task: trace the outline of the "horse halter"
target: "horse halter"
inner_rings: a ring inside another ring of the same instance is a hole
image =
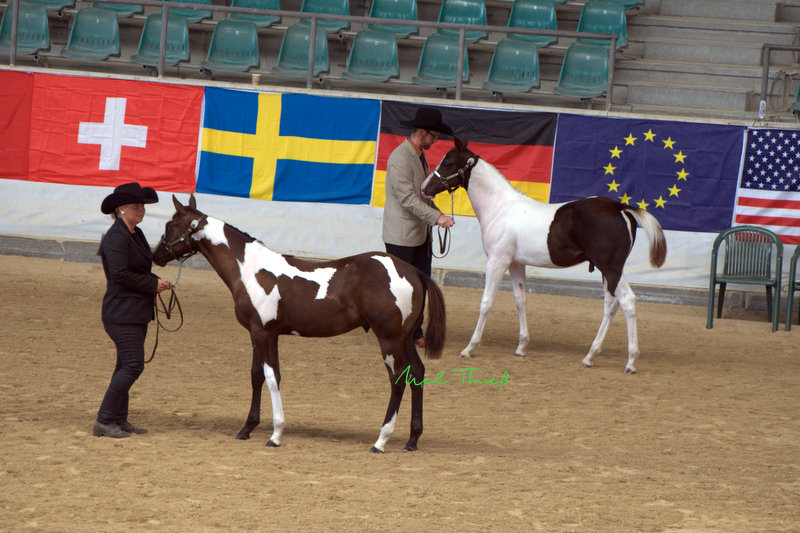
[[[194,255],[199,251],[194,245],[192,240],[190,238],[199,228],[200,224],[206,220],[207,215],[203,214],[201,218],[192,220],[184,233],[176,239],[170,242],[166,240],[166,232],[161,236],[160,243],[164,245],[165,249],[178,261],[182,264],[185,260]],[[186,244],[188,251],[180,255],[175,252],[173,248],[176,245],[181,243]]]
[[[454,172],[446,176],[440,175],[437,169],[431,174],[441,182],[447,192],[451,194],[461,186],[467,191],[470,176],[470,172],[478,162],[480,156],[474,155],[469,157],[464,165]],[[451,187],[448,182],[457,175],[461,178],[460,182],[455,186]]]

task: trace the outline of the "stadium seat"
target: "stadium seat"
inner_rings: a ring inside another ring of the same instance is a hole
[[[91,7],[87,7],[79,10],[75,15],[69,35],[67,45],[59,52],[63,57],[81,60],[104,60],[111,56],[119,56],[120,48],[119,29],[117,16],[113,11]]]
[[[457,83],[457,68],[459,48],[459,42],[458,38],[433,33],[425,41],[421,54],[416,75],[412,78],[412,82],[419,85],[434,87],[438,89],[456,87]],[[465,47],[464,53],[462,82],[469,82],[468,55]]]
[[[721,232],[714,241],[711,256],[707,328],[711,329],[713,325],[715,286],[720,284],[717,311],[717,318],[721,318],[724,298],[727,284],[764,285],[766,290],[768,318],[772,323],[772,332],[778,329],[779,318],[783,246],[776,234],[762,227],[745,225],[732,227]],[[718,260],[722,246],[722,271],[718,273]],[[772,297],[773,289],[775,293],[775,302],[773,306]],[[775,260],[773,269],[773,255]]]
[[[144,6],[131,4],[118,3],[92,2],[92,7],[96,7],[102,9],[106,9],[115,12],[119,18],[125,18],[133,16],[135,14],[140,14],[144,12]]]
[[[555,93],[565,96],[586,99],[599,97],[606,93],[608,80],[608,63],[609,55],[608,48],[585,44],[577,42],[573,42],[568,49],[564,57],[558,81],[555,87]]]
[[[298,22],[287,28],[282,41],[277,64],[271,71],[274,74],[287,77],[306,78],[308,70],[308,60],[310,25]],[[313,76],[329,71],[329,58],[327,42],[327,36],[325,31],[317,27],[316,38]]]
[[[616,51],[628,47],[628,38],[625,9],[622,4],[611,0],[589,0],[582,8],[577,28],[577,32],[612,34],[617,34]],[[577,38],[579,42],[600,46],[608,46],[610,41],[598,39]]]
[[[48,11],[60,11],[65,8],[73,8],[75,5],[75,0],[25,0],[30,3],[44,6]]]
[[[208,10],[181,8],[169,8],[169,16],[175,15],[184,16],[189,24],[198,23],[206,19],[212,18],[212,13]],[[191,3],[205,5],[212,5],[212,0],[186,0],[185,3]],[[185,1],[183,0],[165,0],[170,2]]]
[[[625,9],[631,9],[645,4],[645,0],[610,0],[623,5]]]
[[[281,22],[281,17],[277,16],[262,15],[238,13],[230,13],[229,18],[236,20],[240,20],[249,21],[255,23],[258,28],[266,28]],[[232,0],[231,7],[235,7],[261,9],[280,10],[280,4],[279,0]]]
[[[188,62],[190,58],[189,33],[187,20],[183,17],[177,16],[172,16],[168,18],[165,49],[165,66],[173,66],[181,62]],[[147,66],[158,66],[162,20],[161,13],[155,13],[148,16],[142,30],[137,52],[131,57],[130,61]]]
[[[518,27],[532,29],[538,29],[557,30],[557,22],[555,5],[553,0],[515,0],[509,16],[508,27]],[[507,36],[512,39],[530,41],[541,47],[545,47],[558,42],[557,36],[515,34],[511,33]]]
[[[373,0],[368,17],[409,20],[418,20],[418,15],[417,0]],[[376,24],[370,23],[366,25],[371,29],[379,30],[394,33],[397,38],[404,38],[419,33],[419,28],[414,26],[407,26]]]
[[[800,84],[798,84],[795,95],[794,99],[790,106],[790,109],[795,116],[798,117],[798,113],[800,113]]]
[[[301,12],[340,15],[345,16],[349,16],[349,0],[303,0],[301,7]],[[317,27],[323,29],[328,33],[337,33],[350,28],[350,23],[346,21],[340,21],[317,19]],[[310,24],[310,19],[301,19],[301,23]]]
[[[540,86],[539,70],[538,49],[534,43],[506,38],[500,41],[496,46],[491,61],[487,78],[482,87],[497,93],[524,93]]]
[[[487,25],[487,16],[485,0],[444,0],[440,9],[438,20],[441,23],[449,23],[465,25]],[[474,43],[487,37],[487,33],[482,31],[474,30],[465,30],[465,39],[467,43]],[[459,37],[459,30],[451,29],[443,29],[439,28],[436,33],[447,36]]]
[[[800,244],[798,244],[791,258],[790,263],[787,298],[787,306],[785,330],[790,332],[793,301],[794,292],[800,292],[800,280],[797,276],[797,266],[798,258],[800,258]],[[800,307],[798,310],[798,316],[800,320]]]
[[[355,36],[348,59],[346,68],[342,75],[343,78],[356,81],[375,82],[382,82],[399,76],[398,51],[395,34],[373,29],[364,29]]]
[[[44,6],[20,2],[19,7],[17,33],[16,54],[23,55],[33,55],[42,50],[50,50],[50,42],[47,10]],[[0,24],[0,54],[6,55],[10,54],[11,42],[12,10],[9,6],[3,14]]]
[[[208,71],[245,72],[254,67],[258,67],[260,62],[257,27],[253,22],[232,20],[227,18],[218,22],[213,32],[206,57],[201,63],[201,69]]]

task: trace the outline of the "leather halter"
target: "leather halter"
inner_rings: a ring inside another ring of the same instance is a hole
[[[454,172],[446,176],[440,175],[437,169],[431,174],[441,182],[447,192],[451,194],[461,186],[467,191],[472,168],[474,168],[481,156],[474,155],[469,157],[464,165]],[[452,188],[449,184],[449,180],[457,176],[459,176],[462,180]]]
[[[207,215],[203,214],[199,219],[194,219],[189,225],[184,233],[176,239],[170,242],[166,240],[166,231],[161,237],[159,245],[163,244],[165,249],[177,260],[181,263],[190,257],[196,254],[199,250],[194,246],[193,242],[190,238],[199,228],[200,224],[204,222],[207,218]],[[180,255],[175,252],[173,248],[175,245],[183,243],[188,247],[188,251]]]

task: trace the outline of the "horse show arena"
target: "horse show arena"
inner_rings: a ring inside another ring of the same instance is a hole
[[[1,255],[3,313],[0,358],[0,531],[415,531],[701,532],[800,531],[800,328],[772,333],[763,311],[729,311],[707,331],[705,307],[638,303],[641,354],[636,375],[624,375],[627,350],[624,316],[619,312],[593,369],[580,367],[602,317],[602,300],[530,294],[527,302],[531,337],[527,358],[513,358],[518,326],[511,292],[500,291],[481,346],[471,361],[459,358],[476,322],[481,290],[443,287],[448,313],[448,340],[441,360],[425,359],[426,377],[449,381],[425,385],[424,431],[416,453],[402,451],[409,434],[410,394],[407,390],[394,434],[382,456],[367,453],[377,437],[389,398],[388,378],[373,335],[360,330],[329,339],[281,338],[282,395],[287,424],[280,448],[265,448],[272,426],[269,393],[263,388],[262,423],[247,442],[234,440],[251,402],[249,334],[235,321],[230,293],[213,271],[184,270],[178,290],[186,322],[177,333],[160,333],[157,355],[132,390],[130,420],[151,430],[148,435],[118,440],[92,437],[90,428],[114,365],[114,350],[99,321],[105,283],[101,265]],[[461,383],[464,367],[474,367],[473,377],[498,383]],[[176,267],[154,270],[174,281]],[[155,331],[152,324],[146,349],[152,349]]]

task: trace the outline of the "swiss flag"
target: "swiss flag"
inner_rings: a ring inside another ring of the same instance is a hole
[[[202,87],[135,81],[37,74],[33,78],[33,95],[30,116],[30,137],[28,167],[28,180],[56,183],[101,186],[115,186],[133,180],[161,191],[193,192],[195,188],[195,170],[203,94]]]

